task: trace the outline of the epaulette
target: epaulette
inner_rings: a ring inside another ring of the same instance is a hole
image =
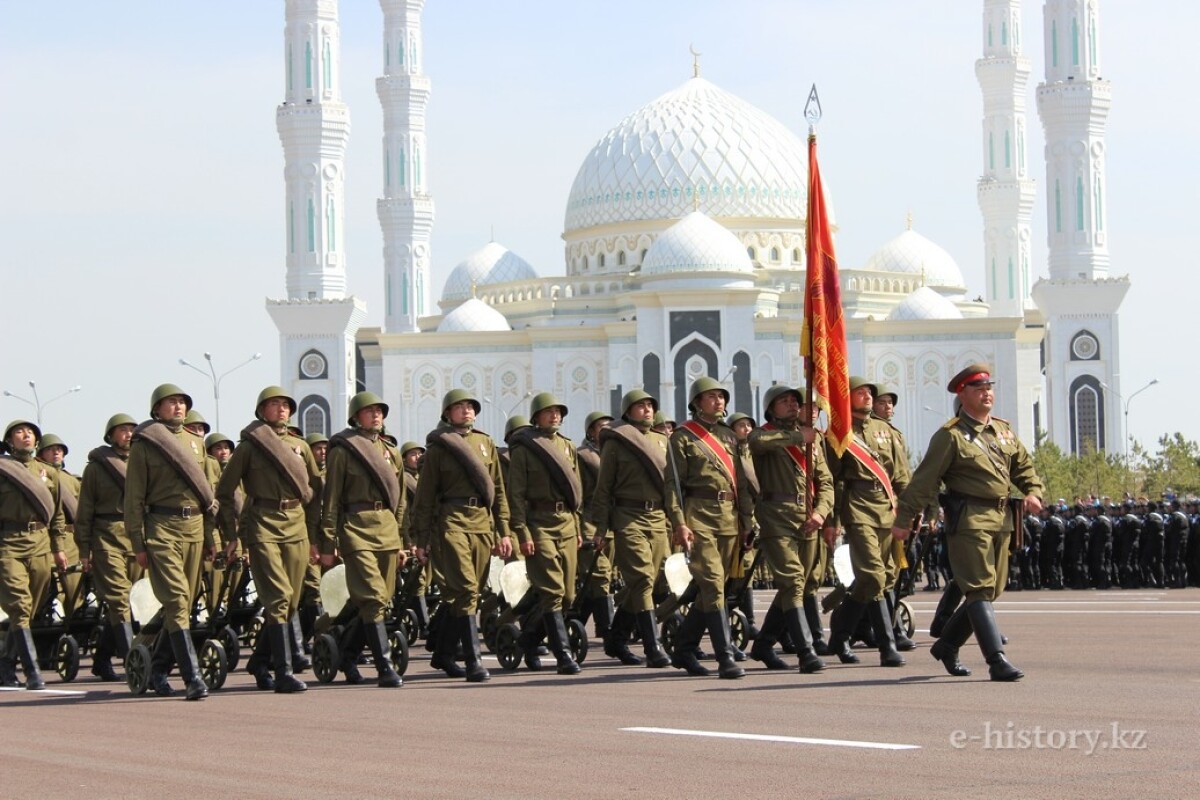
[[[999,417],[991,416],[990,419],[995,422],[999,422],[1011,427],[1011,423],[1007,420]]]
[[[955,417],[950,418],[947,422],[942,425],[942,429],[949,430],[955,427],[959,421],[959,417],[955,416]]]

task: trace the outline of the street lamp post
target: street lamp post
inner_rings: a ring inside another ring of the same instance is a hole
[[[29,380],[28,384],[33,394],[34,400],[30,400],[7,390],[3,390],[3,395],[23,402],[35,408],[36,420],[39,429],[42,425],[43,419],[43,409],[52,403],[68,395],[82,390],[82,385],[77,385],[43,402],[39,397],[35,381]]]
[[[1130,395],[1124,402],[1124,420],[1125,432],[1124,453],[1126,466],[1128,469],[1129,461],[1129,445],[1132,435],[1129,427],[1130,405],[1133,399],[1139,394],[1155,385],[1159,382],[1157,378],[1151,380],[1145,385]]]
[[[220,410],[219,406],[220,396],[220,382],[231,373],[262,357],[262,353],[255,353],[251,357],[220,374],[216,372],[211,352],[204,352],[204,356],[208,367],[207,371],[183,358],[178,359],[179,364],[192,368],[209,379],[213,390],[215,413],[215,430],[220,431]]]

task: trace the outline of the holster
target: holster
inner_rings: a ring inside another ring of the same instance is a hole
[[[1020,551],[1024,546],[1024,526],[1021,514],[1023,507],[1023,498],[1010,498],[1008,501],[1008,508],[1013,521],[1013,529],[1010,541],[1010,552],[1014,553]]]
[[[944,532],[946,536],[952,536],[956,531],[967,503],[967,498],[949,493],[938,493],[938,501],[944,512]]]

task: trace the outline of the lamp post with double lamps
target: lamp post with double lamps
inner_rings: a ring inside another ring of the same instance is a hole
[[[255,353],[244,361],[218,375],[215,368],[211,352],[204,352],[204,357],[207,363],[207,371],[183,358],[178,358],[179,364],[192,368],[209,379],[213,390],[215,415],[215,430],[220,431],[220,410],[219,406],[220,394],[220,382],[231,373],[262,357],[262,353]]]

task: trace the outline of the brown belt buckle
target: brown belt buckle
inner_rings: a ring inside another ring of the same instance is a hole
[[[643,511],[655,511],[655,501],[651,500],[648,500],[643,502]]]
[[[715,499],[720,502],[726,501],[728,498],[728,492],[724,490],[720,490],[716,492]]]
[[[186,519],[192,517],[192,507],[185,506],[180,508],[181,516]]]
[[[467,499],[466,506],[470,508],[478,508],[480,505],[478,497],[469,497]]]

